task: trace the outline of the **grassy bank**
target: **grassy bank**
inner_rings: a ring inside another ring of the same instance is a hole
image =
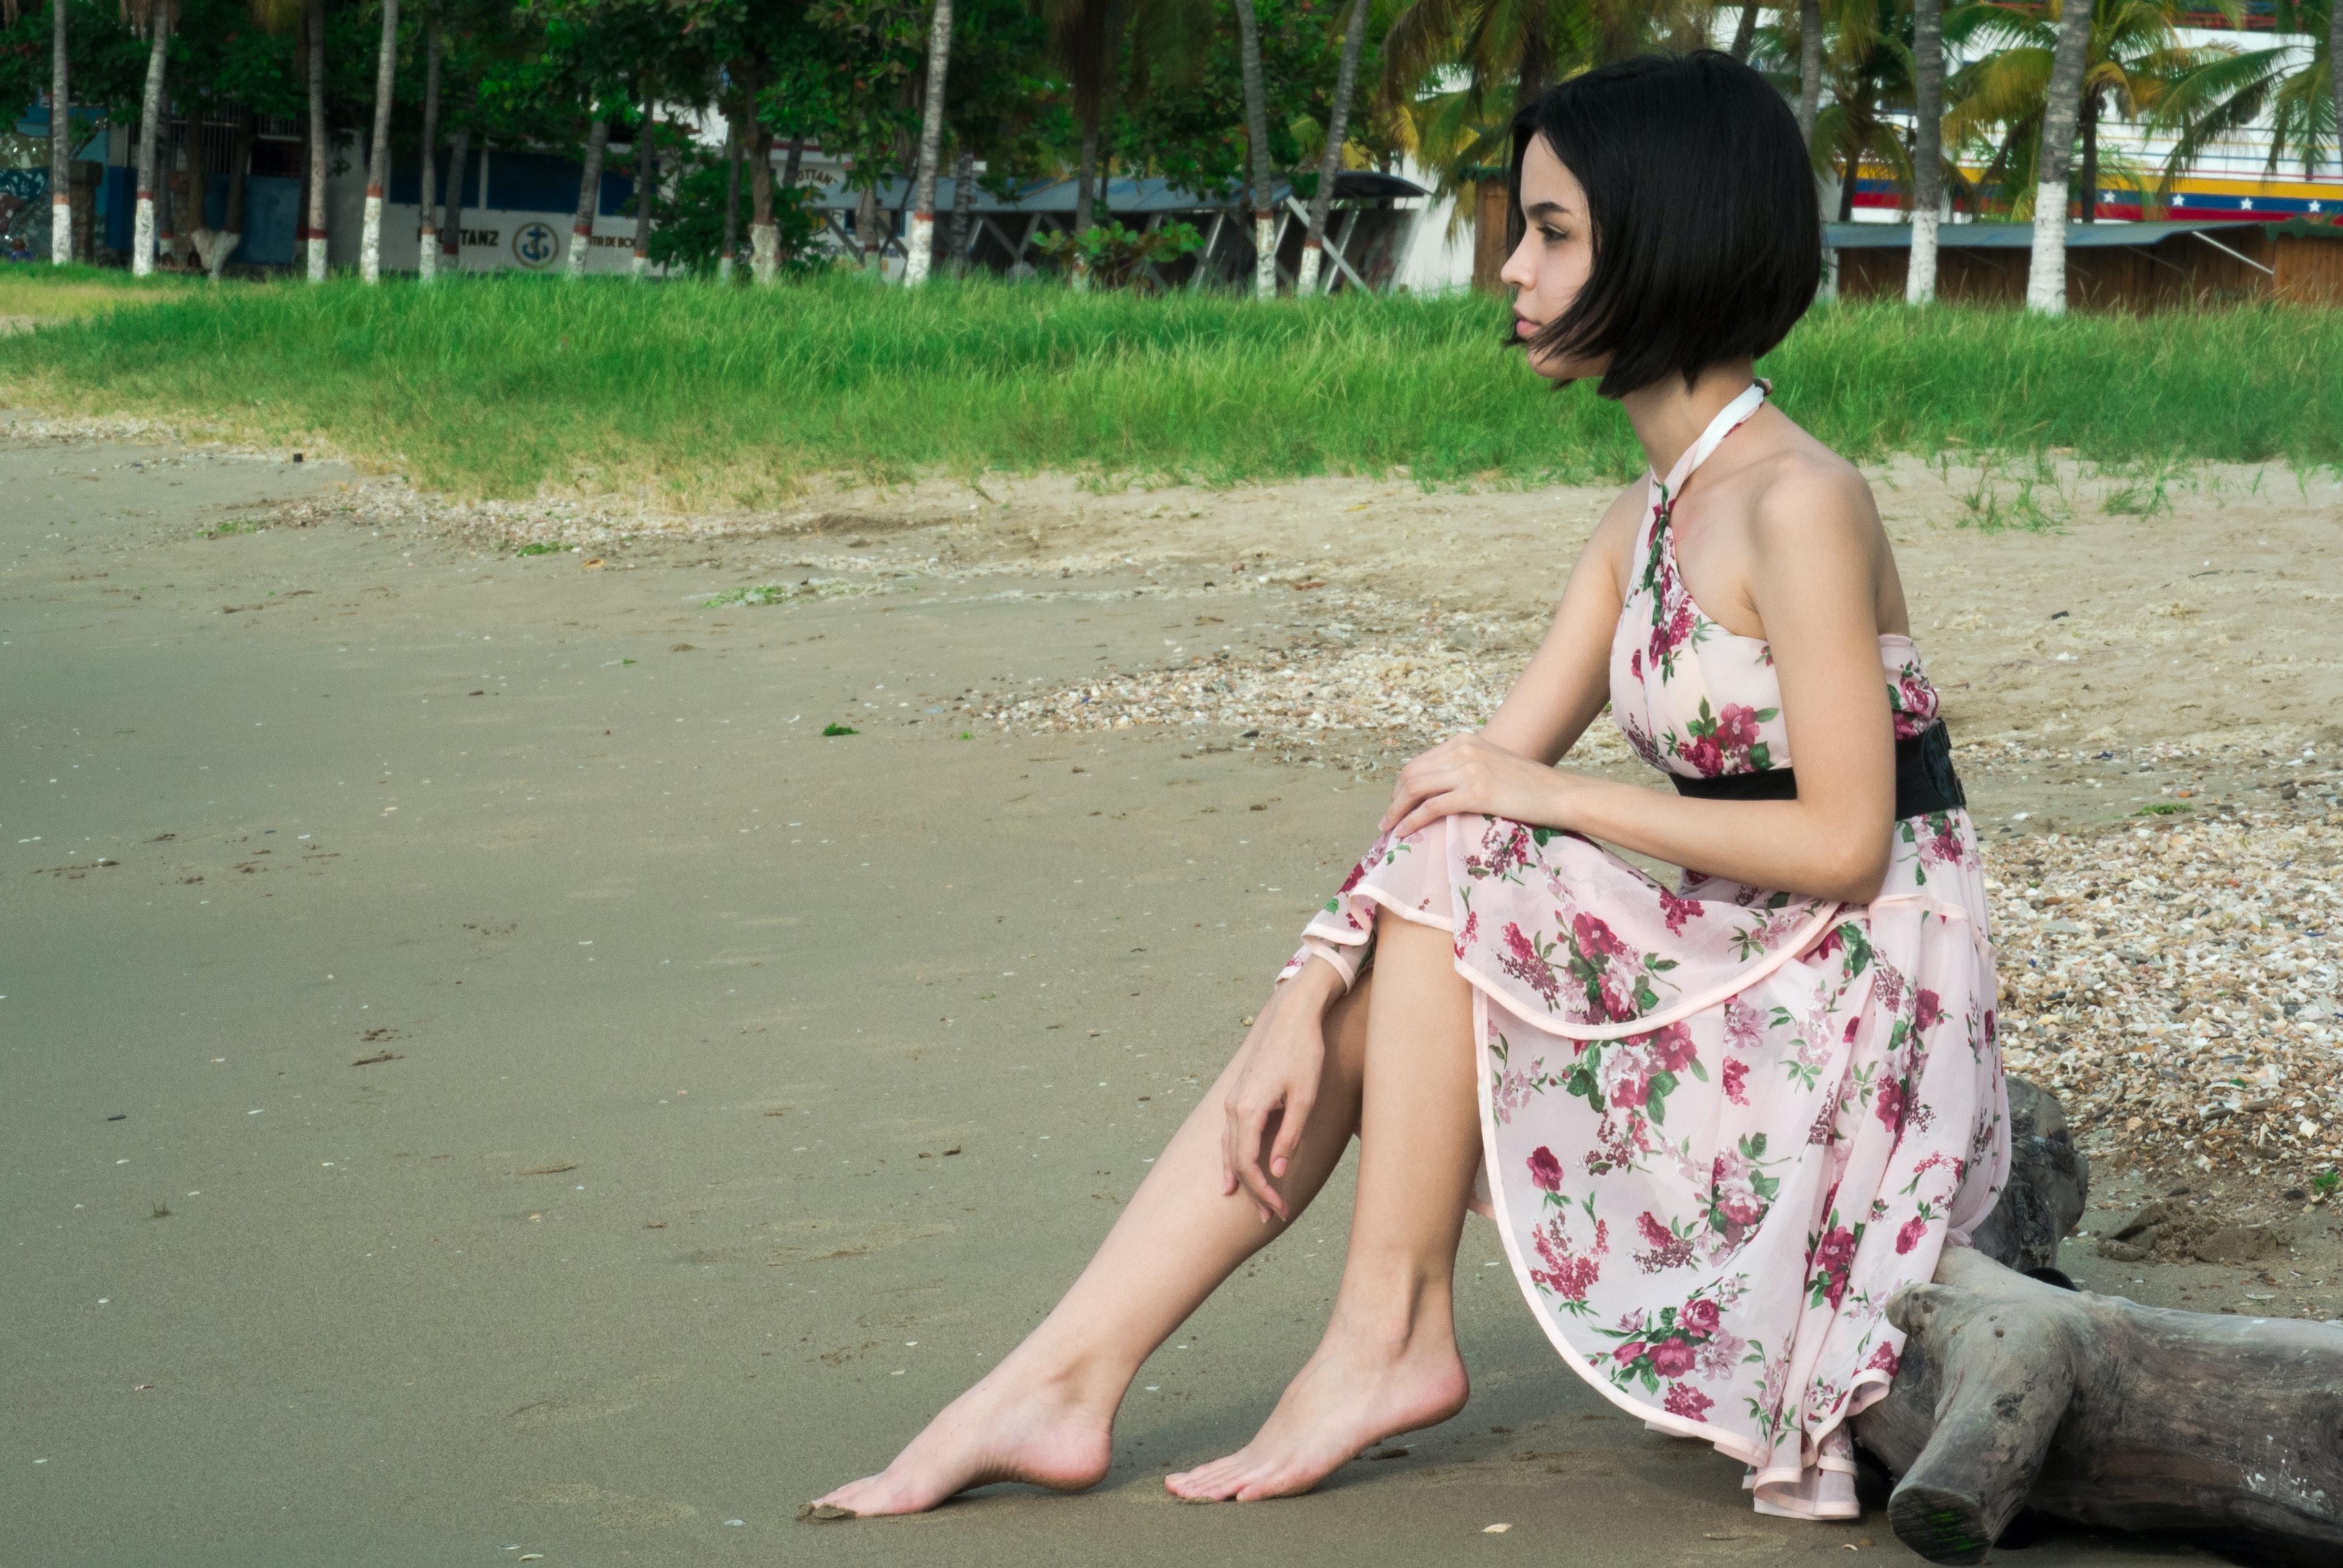
[[[649,483],[680,504],[775,502],[811,473],[1056,468],[1218,482],[1406,466],[1422,480],[1582,478],[1629,475],[1642,465],[1620,412],[1583,388],[1551,393],[1499,347],[1503,306],[1479,297],[1352,299],[1263,307],[1222,297],[1138,298],[987,283],[885,291],[846,276],[774,291],[506,277],[367,289],[348,283],[140,289],[136,305],[0,341],[0,397],[52,410],[191,417],[263,439],[325,437],[362,459],[403,467],[420,484],[478,495],[527,494],[543,483],[613,490]],[[2343,311],[2269,310],[2040,320],[2005,311],[1877,306],[1818,310],[1764,366],[1789,412],[1855,457],[1956,447],[2063,448],[2105,462],[2186,457],[2323,465],[2343,460]],[[0,298],[23,315],[44,316],[29,276]],[[87,278],[54,286],[85,299]]]

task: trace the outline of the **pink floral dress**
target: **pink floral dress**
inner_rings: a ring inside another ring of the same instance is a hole
[[[1308,930],[1288,973],[1316,954],[1354,980],[1378,910],[1453,932],[1457,968],[1473,985],[1484,1161],[1474,1206],[1495,1221],[1522,1290],[1561,1357],[1614,1402],[1665,1432],[1702,1439],[1745,1462],[1758,1512],[1820,1519],[1857,1515],[1846,1420],[1885,1392],[1903,1342],[1882,1312],[1897,1288],[1931,1280],[1943,1246],[1961,1243],[1992,1209],[2008,1172],[2006,1101],[1995,1032],[1996,982],[1977,840],[1963,810],[1896,822],[1891,871],[1874,901],[1858,907],[1688,873],[1672,889],[1581,836],[1503,819],[1453,815],[1404,839],[1378,840]],[[1656,769],[1698,778],[1791,766],[1768,645],[1727,632],[1699,610],[1676,571],[1668,512],[1690,471],[1763,401],[1752,387],[1653,489],[1634,578],[1612,647],[1612,712],[1631,743]],[[1938,700],[1908,638],[1879,639],[1899,738],[1936,723]]]

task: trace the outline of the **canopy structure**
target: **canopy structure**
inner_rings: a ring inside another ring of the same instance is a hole
[[[2275,232],[2254,221],[2202,220],[2183,222],[2066,224],[2069,307],[2142,310],[2270,299],[2311,303],[2343,299],[2343,229],[2331,239],[2311,233]],[[2023,302],[2034,230],[2030,223],[1946,224],[1939,227],[1938,298],[1952,302]],[[1839,296],[1850,299],[1903,297],[1912,235],[1907,224],[1826,224],[1825,243],[1839,255]]]
[[[1204,246],[1193,255],[1149,267],[1153,282],[1165,288],[1249,280],[1254,262],[1253,225],[1241,189],[1200,194],[1161,178],[1114,178],[1101,183],[1096,218],[1146,232],[1166,222],[1188,222],[1204,234]],[[1412,205],[1431,193],[1411,180],[1373,171],[1344,171],[1336,176],[1325,254],[1331,286],[1383,292],[1392,286],[1421,208]],[[978,186],[972,192],[963,259],[968,265],[1011,276],[1031,276],[1044,260],[1036,241],[1072,227],[1077,187],[1071,179],[1030,184],[1005,199]],[[820,182],[814,204],[840,249],[859,249],[853,217],[861,197],[842,177],[809,171],[809,184]],[[1298,270],[1307,224],[1307,203],[1284,184],[1274,191],[1279,273],[1289,285]],[[880,251],[900,256],[910,186],[897,178],[879,185],[875,192],[881,216]],[[948,245],[958,182],[942,176],[937,182],[938,244]]]

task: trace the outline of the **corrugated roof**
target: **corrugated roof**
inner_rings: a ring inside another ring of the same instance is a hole
[[[2066,224],[2066,243],[2070,250],[2152,246],[2177,235],[2238,228],[2250,226],[2234,221],[2210,220],[2191,222],[2168,222]],[[2030,250],[2034,235],[2031,224],[1995,222],[1941,225],[1938,233],[1939,248]],[[1825,225],[1826,243],[1835,249],[1909,249],[1912,233],[1906,224],[1835,224]]]
[[[1208,210],[1227,206],[1231,196],[1190,192],[1163,178],[1118,178],[1106,182],[1101,206],[1116,215]],[[1006,202],[978,186],[971,209],[980,214],[1071,214],[1075,196],[1075,182],[1071,179],[1034,183]],[[1353,199],[1403,199],[1426,196],[1426,189],[1406,179],[1373,171],[1345,171],[1336,176],[1336,197]],[[825,188],[815,205],[832,210],[851,211],[858,203],[858,194],[842,184]],[[880,185],[877,194],[880,208],[892,211],[909,205],[909,183],[899,178]],[[940,176],[935,197],[939,213],[951,211],[955,181]],[[1292,187],[1282,183],[1275,193],[1282,198]]]

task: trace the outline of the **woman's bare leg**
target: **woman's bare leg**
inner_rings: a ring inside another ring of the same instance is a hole
[[[1378,923],[1375,1004],[1367,1020],[1357,1202],[1344,1272],[1326,1335],[1252,1442],[1233,1455],[1166,1479],[1171,1491],[1192,1499],[1251,1499],[1303,1493],[1369,1445],[1391,1435],[1443,1422],[1463,1408],[1469,1390],[1454,1340],[1452,1290],[1454,1259],[1481,1149],[1468,985],[1455,970],[1449,934],[1385,913]]]
[[[1139,1366],[1242,1262],[1287,1227],[1263,1221],[1248,1193],[1222,1196],[1224,1101],[1235,1076],[1232,1062],[1184,1121],[1083,1272],[1045,1321],[990,1373],[950,1405],[880,1473],[839,1488],[820,1502],[869,1514],[921,1512],[968,1488],[1013,1480],[1074,1491],[1095,1484],[1110,1468],[1112,1416]],[[1373,979],[1370,975],[1329,1010],[1322,1022],[1327,1053],[1318,1100],[1280,1189],[1297,1220],[1334,1169],[1357,1129]]]

